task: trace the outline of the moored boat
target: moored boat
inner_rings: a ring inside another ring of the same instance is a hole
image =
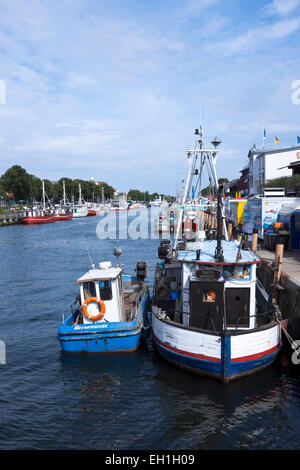
[[[55,217],[50,203],[47,207],[46,200],[46,195],[45,191],[44,180],[42,180],[42,201],[41,205],[32,205],[30,208],[26,207],[23,210],[23,214],[22,223],[26,225],[37,224],[41,224],[50,223],[55,221]]]
[[[60,205],[56,205],[54,209],[54,220],[57,221],[71,220],[73,216],[73,212],[70,206],[67,202],[67,199],[65,189],[65,183],[63,180],[63,198]]]
[[[94,266],[77,281],[80,289],[80,294],[78,298],[79,305],[76,307],[72,306],[72,310],[69,316],[63,320],[59,328],[58,337],[63,351],[77,353],[116,353],[133,351],[137,349],[142,337],[142,332],[148,328],[146,324],[149,307],[149,290],[145,280],[148,269],[147,264],[143,262],[137,262],[136,276],[124,275],[124,266],[112,266],[110,262],[101,262],[98,269]]]
[[[79,196],[78,203],[72,206],[73,214],[73,218],[79,218],[88,216],[88,210],[87,206],[84,202],[81,193],[81,186],[79,183]]]
[[[22,223],[26,225],[35,224],[42,224],[54,222],[55,218],[54,214],[48,213],[39,208],[33,208],[31,209],[25,209],[24,216],[22,219]]]
[[[154,221],[154,230],[157,232],[170,232],[170,222],[166,214],[160,214]]]
[[[88,216],[97,216],[97,214],[96,210],[90,209],[88,209]]]
[[[110,208],[110,212],[123,212],[129,210],[129,205],[125,199],[123,198],[121,199],[116,199],[111,202]]]
[[[180,240],[176,235],[173,247],[170,240],[163,240],[157,252],[161,261],[156,267],[152,303],[152,334],[155,345],[162,357],[179,367],[200,375],[214,377],[226,383],[258,371],[268,366],[276,359],[281,347],[280,313],[277,305],[265,290],[256,277],[256,270],[261,261],[255,253],[249,250],[243,250],[241,244],[234,240],[228,240],[224,219],[224,213],[222,205],[222,188],[217,186],[217,178],[215,178],[216,193],[218,191],[217,220],[217,240],[211,240],[207,230],[205,239],[196,232],[193,240]],[[199,152],[210,153],[201,146]],[[184,192],[188,198],[189,186]],[[189,177],[186,184],[192,185]],[[199,158],[195,152],[195,161]],[[193,161],[189,167],[193,169]]]
[[[267,295],[256,279],[256,267],[260,259],[248,251],[240,250],[241,259],[235,261],[240,246],[234,241],[222,241],[222,249],[224,253],[224,260],[220,263],[215,261],[216,240],[197,242],[191,247],[192,242],[188,242],[184,250],[179,250],[175,259],[165,261],[162,269],[157,267],[155,279],[154,297],[152,303],[152,322],[153,338],[157,348],[163,357],[182,368],[201,375],[216,377],[225,382],[253,373],[271,364],[275,359],[281,347],[280,325],[276,319],[276,308],[267,301]]]
[[[57,208],[59,209],[55,209],[54,220],[56,221],[71,220],[73,217],[73,212],[70,208],[69,210],[66,208]]]

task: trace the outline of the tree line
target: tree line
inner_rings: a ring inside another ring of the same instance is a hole
[[[42,197],[42,180],[34,175],[28,173],[25,169],[18,165],[12,165],[0,178],[0,196],[12,198],[17,202],[24,202],[29,203],[33,201],[41,201]],[[52,182],[46,178],[44,181],[46,194],[49,199],[55,203],[59,203],[63,197],[63,180],[65,183],[65,189],[67,197],[71,203],[73,198],[76,203],[79,196],[79,182],[81,186],[82,197],[86,200],[94,200],[95,202],[102,200],[102,188],[105,201],[114,198],[114,188],[107,183],[97,184],[95,182],[78,179],[61,178],[56,182]]]
[[[160,197],[163,199],[163,198],[169,203],[173,202],[175,198],[169,195],[161,194],[157,193],[157,192],[150,194],[148,191],[142,192],[136,189],[130,189],[128,193],[127,194],[127,200],[130,201],[143,202],[148,203],[157,199]]]
[[[276,178],[269,181],[264,185],[264,187],[269,188],[273,187],[276,188],[284,188],[286,192],[287,193],[291,192],[291,193],[295,192],[299,193],[300,191],[300,174],[295,174],[291,176],[289,176]]]
[[[12,165],[0,178],[0,197],[8,199],[13,199],[17,202],[29,203],[35,201],[41,201],[42,197],[42,180],[34,175],[28,173],[25,169],[18,165]],[[74,198],[77,203],[79,195],[79,183],[81,186],[81,191],[83,199],[87,201],[102,201],[102,195],[106,201],[114,198],[115,191],[113,187],[106,183],[95,184],[95,182],[78,179],[73,180],[65,177],[56,182],[52,182],[48,179],[44,179],[45,191],[48,198],[54,203],[59,203],[63,197],[63,182],[65,182],[65,189],[67,197],[71,203]],[[127,195],[127,201],[151,202],[160,196],[165,198],[168,202],[172,202],[174,197],[156,193],[151,194],[147,191],[143,192],[131,188]]]

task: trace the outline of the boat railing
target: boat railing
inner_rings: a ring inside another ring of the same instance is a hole
[[[70,306],[65,309],[62,314],[62,323],[66,322],[65,321],[65,314],[67,314],[71,309],[71,314],[74,315],[75,311],[78,310],[78,307],[75,308],[76,303],[80,301],[80,296],[78,295],[75,299]]]
[[[228,325],[228,328],[237,330],[239,328],[249,328],[249,326],[246,326],[241,324],[242,320],[249,320],[248,325],[250,322],[250,318],[254,318],[259,321],[255,322],[261,324],[258,326],[262,326],[265,324],[269,323],[272,319],[272,318],[274,311],[272,310],[268,310],[268,311],[260,313],[260,314],[257,313],[253,315],[247,315],[239,317],[237,322],[235,325],[231,325],[233,324]],[[260,323],[259,320],[263,320]]]
[[[249,329],[249,326],[251,318],[256,318],[254,319],[262,320],[260,326],[267,324],[271,321],[274,312],[273,309],[259,314],[247,315],[239,317],[236,324],[227,325],[227,329],[231,331],[241,329],[241,328],[245,329]],[[200,328],[209,331],[211,331],[217,334],[221,332],[215,326],[214,320],[206,315],[200,315],[197,315],[197,319],[206,320],[206,327]],[[173,319],[177,317],[175,316],[180,316],[184,314],[190,317],[191,316],[190,312],[186,312],[181,310],[175,310]],[[242,325],[241,323],[243,319],[249,320],[248,325]],[[211,324],[212,328],[208,328],[207,322],[210,326]],[[178,322],[174,320],[173,321]]]
[[[216,329],[215,324],[213,320],[213,318],[208,318],[207,315],[197,315],[197,319],[198,318],[205,320],[208,322],[212,324],[213,329],[205,328],[201,328],[209,331],[213,331],[214,333],[218,333],[220,332]],[[181,310],[175,310],[174,312],[174,316],[175,318],[177,314],[178,315],[184,314],[189,316],[191,315],[190,312],[186,312]]]

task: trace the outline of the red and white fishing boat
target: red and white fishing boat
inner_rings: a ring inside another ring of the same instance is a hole
[[[52,207],[46,207],[45,196],[44,180],[42,180],[42,207],[37,206],[29,208],[24,208],[24,215],[22,221],[23,224],[41,224],[50,223],[55,221],[55,216],[51,208]]]
[[[72,210],[67,208],[62,207],[60,208],[55,210],[54,219],[56,221],[72,220],[73,216],[73,212]]]
[[[88,216],[96,216],[97,214],[96,210],[90,209],[88,209]]]
[[[55,221],[55,217],[54,214],[50,214],[46,212],[39,208],[32,208],[34,209],[25,210],[25,215],[22,220],[23,225],[24,224],[43,224],[53,222]]]
[[[73,212],[70,206],[68,206],[67,201],[65,190],[65,183],[63,180],[63,197],[62,204],[60,205],[55,206],[54,217],[55,221],[60,221],[71,220],[73,217]]]

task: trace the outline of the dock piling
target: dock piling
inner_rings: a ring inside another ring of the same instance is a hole
[[[275,261],[277,268],[277,282],[281,281],[280,280],[281,273],[282,267],[282,260],[283,256],[284,246],[283,244],[277,244],[276,247]]]
[[[251,248],[253,252],[256,252],[257,251],[258,235],[258,230],[254,228],[253,230],[252,237],[252,248]]]

